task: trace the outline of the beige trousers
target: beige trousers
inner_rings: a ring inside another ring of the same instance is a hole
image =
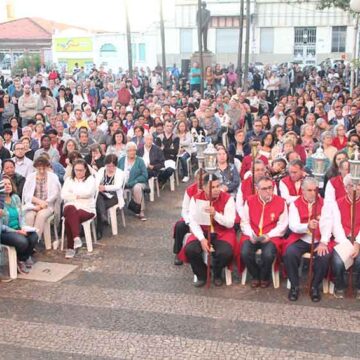
[[[46,220],[54,213],[54,210],[50,208],[45,208],[37,212],[32,210],[26,212],[25,217],[26,225],[34,227],[39,230],[37,232],[39,239],[42,237],[44,230]]]

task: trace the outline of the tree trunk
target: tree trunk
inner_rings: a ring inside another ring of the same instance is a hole
[[[247,90],[248,88],[248,82],[249,62],[249,55],[250,35],[250,0],[246,0],[246,31],[245,50],[245,60],[244,79],[244,89]]]
[[[166,86],[166,79],[167,81],[166,74],[167,74],[166,67],[166,61],[165,42],[165,33],[164,28],[163,9],[163,0],[159,0],[160,2],[160,26],[161,38],[162,52],[162,56],[163,82],[163,87],[165,90]]]
[[[125,7],[125,11],[126,29],[127,44],[128,54],[128,65],[129,75],[132,79],[133,74],[133,70],[132,67],[133,63],[132,58],[132,51],[131,34],[129,18],[128,13],[128,0],[125,0],[125,4],[124,2]]]
[[[244,0],[240,0],[240,9],[239,28],[239,35],[238,54],[237,70],[238,74],[238,85],[241,86],[242,84],[242,52],[243,36],[243,32],[244,12]]]

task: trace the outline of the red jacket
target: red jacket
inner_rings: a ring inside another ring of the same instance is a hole
[[[346,190],[344,185],[342,176],[341,175],[337,175],[339,176],[334,177],[329,180],[335,190],[335,196],[336,200],[337,200],[345,196],[346,196]]]
[[[246,155],[243,159],[241,167],[240,176],[241,179],[243,179],[246,172],[251,170],[252,164],[253,159],[251,155]],[[266,165],[268,164],[268,160],[265,156],[261,155],[258,159],[264,161],[262,162]]]
[[[309,212],[309,208],[308,203],[303,196],[299,197],[298,199],[294,201],[294,204],[298,210],[301,224],[307,224],[310,220],[314,219],[319,220],[320,218],[321,212],[323,205],[323,200],[318,194],[317,204],[312,206],[311,211],[311,215]],[[303,237],[306,234],[301,234],[292,232],[288,238],[285,242],[283,248],[283,255],[285,252],[287,247]],[[321,236],[319,227],[319,225],[315,231],[315,241],[320,241]],[[314,212],[316,207],[316,213]]]
[[[217,238],[226,242],[230,244],[234,249],[236,244],[236,236],[234,228],[228,228],[221,225],[214,220],[213,219],[214,231],[217,235]],[[228,193],[221,191],[217,199],[212,201],[212,206],[215,208],[216,212],[223,214],[226,204],[231,197]],[[180,252],[178,256],[182,261],[187,261],[185,253],[185,249],[186,245],[192,241],[196,241],[198,240],[192,233],[188,238],[185,245]],[[195,202],[197,199],[201,200],[208,200],[205,191],[201,191],[194,195]],[[206,237],[208,236],[209,226],[201,226],[203,232]]]
[[[123,89],[118,90],[118,99],[121,105],[127,106],[129,103],[131,99],[131,95],[130,91],[126,88],[121,88]]]
[[[348,195],[337,200],[338,207],[340,211],[341,215],[341,222],[346,236],[349,237],[351,236],[351,228],[352,208],[352,204],[348,197]],[[360,201],[359,199],[356,203],[355,231],[355,235],[359,234],[360,228]]]

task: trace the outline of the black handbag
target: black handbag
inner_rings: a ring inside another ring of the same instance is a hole
[[[136,214],[140,214],[141,210],[141,204],[136,203],[133,199],[131,199],[128,205],[128,209]]]

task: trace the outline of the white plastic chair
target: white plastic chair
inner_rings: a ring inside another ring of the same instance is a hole
[[[160,191],[158,179],[157,177],[152,177],[148,180],[148,184],[150,189],[150,195],[149,193],[150,201],[153,202],[154,202],[155,196],[155,187],[156,185],[157,197],[160,197]]]
[[[96,219],[96,212],[92,218],[81,223],[82,226],[84,230],[85,239],[88,253],[93,251],[93,242],[95,243],[97,242],[96,229],[95,221]],[[64,248],[65,226],[65,219],[66,218],[62,217],[62,227],[61,246],[61,250],[65,249]],[[95,205],[96,203],[98,194],[97,190],[94,197]],[[93,239],[91,233],[91,231],[93,235]]]
[[[177,156],[176,165],[175,175],[176,179],[176,184],[179,185],[179,169],[180,159],[179,161],[180,156],[179,155]],[[188,175],[191,179],[192,175],[191,157],[191,155],[187,160],[187,167]]]
[[[50,215],[52,216],[49,216],[45,223],[43,236],[46,250],[50,250],[52,248],[51,229],[51,225],[53,225],[53,228],[55,236],[54,249],[57,248],[58,244],[58,236],[57,227],[54,214]]]
[[[227,286],[233,285],[232,284],[232,274],[231,270],[227,267],[226,266],[224,270],[225,272],[225,282]],[[203,255],[204,263],[207,264],[207,256],[204,252]],[[194,275],[193,282],[196,283],[197,281],[197,277],[198,276]]]
[[[1,244],[0,245],[0,250],[3,251],[7,251],[8,258],[9,272],[9,277],[12,279],[16,279],[17,277],[17,258],[16,249],[13,247]]]
[[[85,239],[88,253],[93,251],[93,238],[95,244],[97,241],[96,232],[96,228],[95,223],[96,215],[94,215],[94,217],[82,223],[81,224],[84,230]],[[65,219],[63,216],[62,221],[62,226],[61,247],[62,252],[64,249],[65,226]],[[92,231],[93,235],[90,235]]]
[[[323,284],[323,293],[326,294],[328,293],[333,294],[334,292],[334,283],[325,278],[323,280],[322,286]],[[299,268],[299,276],[303,275],[302,274],[304,259],[310,259],[310,253],[308,252],[306,253],[304,253],[301,259],[300,265]],[[287,279],[287,289],[289,289],[291,288],[291,284],[289,279]]]
[[[280,274],[278,270],[276,271],[275,272],[275,267],[276,259],[275,259],[272,265],[272,279],[274,288],[276,289],[280,287]],[[247,269],[246,266],[242,273],[241,278],[241,283],[242,285],[246,285],[247,275]],[[261,249],[259,249],[256,251],[256,255],[261,255]]]
[[[124,212],[124,208],[120,208],[118,204],[117,204],[112,207],[108,209],[108,217],[110,221],[112,232],[113,235],[117,235],[118,233],[117,214],[117,209],[119,209],[121,213],[122,221],[124,229],[126,226],[125,216]]]

